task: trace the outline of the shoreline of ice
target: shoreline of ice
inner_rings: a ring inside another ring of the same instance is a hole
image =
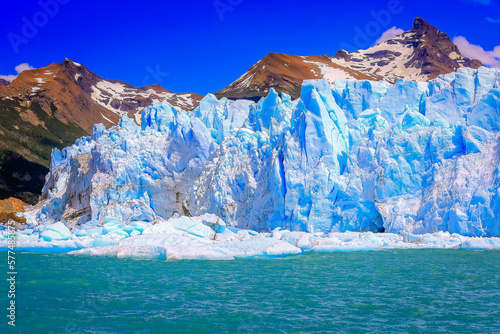
[[[454,249],[500,249],[500,237],[469,237],[442,231],[420,235],[414,234],[405,234],[362,232],[349,232],[311,233],[276,229],[271,232],[259,232],[229,227],[221,219],[214,215],[207,214],[199,217],[180,217],[160,221],[155,224],[142,222],[136,222],[126,225],[118,219],[108,219],[103,225],[88,223],[70,231],[66,225],[60,222],[54,224],[33,226],[16,232],[16,250],[51,253],[65,253],[88,256],[107,256],[123,258],[177,260],[187,259],[208,260],[231,260],[235,258],[256,257],[276,257],[313,252],[371,251],[383,249],[416,249],[431,248]],[[8,231],[3,229],[0,233],[0,252],[8,249]]]

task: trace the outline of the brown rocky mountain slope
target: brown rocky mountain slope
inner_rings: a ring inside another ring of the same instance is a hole
[[[52,115],[51,104],[59,111],[54,117],[65,123],[74,123],[88,132],[92,131],[93,124],[102,123],[107,127],[116,124],[120,117],[125,114],[138,119],[143,108],[154,102],[166,101],[177,107],[187,110],[193,110],[202,98],[200,95],[191,93],[175,94],[157,85],[136,88],[129,84],[118,80],[111,81],[102,78],[81,64],[65,59],[61,64],[52,64],[46,67],[22,72],[8,86],[0,86],[0,98],[20,98],[26,107],[36,101],[47,114]]]
[[[8,222],[8,221],[12,219],[17,223],[25,224],[27,220],[23,217],[19,217],[15,214],[24,212],[24,208],[27,204],[20,200],[12,197],[4,200],[0,200],[0,224],[4,224]]]
[[[309,79],[318,79],[322,78],[326,75],[332,80],[339,78],[347,78],[380,80],[380,77],[372,75],[366,75],[355,70],[352,70],[332,62],[330,57],[326,55],[320,56],[310,56],[306,57],[277,53],[270,53],[254,65],[244,74],[234,82],[222,90],[216,93],[217,97],[226,97],[234,99],[239,98],[250,98],[257,99],[268,94],[270,88],[275,88],[277,91],[286,93],[296,98],[300,95],[301,86],[303,81]]]
[[[155,102],[166,101],[182,109],[191,110],[197,106],[202,97],[193,93],[175,94],[158,85],[153,85],[137,88],[118,80],[111,81],[104,79],[92,72],[82,65],[67,59],[59,64],[52,64],[46,67],[22,72],[9,85],[0,85],[0,199],[13,196],[30,203],[36,202],[43,186],[50,161],[50,154],[53,148],[62,148],[73,144],[77,138],[90,134],[95,123],[102,123],[107,127],[114,125],[124,113],[139,121],[141,109]]]

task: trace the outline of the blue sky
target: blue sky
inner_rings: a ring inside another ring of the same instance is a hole
[[[490,57],[493,64],[500,56],[500,46],[494,54],[493,49],[500,44],[500,0],[458,0],[454,2],[430,0],[338,1],[328,0],[322,1],[270,0],[142,1],[138,2],[81,0],[4,1],[0,22],[0,75],[16,74],[14,68],[24,62],[36,68],[60,62],[67,57],[84,65],[102,77],[109,79],[120,79],[136,86],[157,83],[174,92],[193,92],[204,94],[222,89],[241,75],[253,64],[270,52],[281,52],[301,55],[334,54],[341,46],[354,49],[370,47],[386,30],[394,27],[405,30],[410,29],[414,18],[419,15],[452,37],[463,36],[462,47],[481,57]],[[355,38],[359,31],[366,34],[366,38]],[[475,49],[470,43],[481,47]]]

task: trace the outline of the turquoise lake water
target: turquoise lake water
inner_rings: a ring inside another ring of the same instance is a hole
[[[0,328],[0,333],[292,333],[328,333],[500,333],[500,251],[442,250],[425,249],[421,250],[389,250],[365,252],[325,253],[307,253],[303,255],[271,259],[263,258],[237,259],[233,261],[177,261],[173,262],[106,258],[79,257],[63,254],[18,253],[17,317],[15,330],[7,325],[6,310]],[[8,306],[6,282],[2,280],[0,299],[3,311]],[[6,268],[7,254],[3,251],[0,256],[4,257]]]

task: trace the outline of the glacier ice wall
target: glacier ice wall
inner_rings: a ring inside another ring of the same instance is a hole
[[[91,136],[80,139],[72,146],[60,151],[54,150],[41,201],[31,212],[38,222],[50,223],[64,221],[70,226],[93,220],[101,223],[113,216],[127,223],[138,221],[152,222],[160,218],[187,215],[215,214],[232,226],[268,231],[277,227],[310,232],[381,231],[400,233],[427,233],[441,231],[471,236],[500,236],[500,70],[483,68],[477,70],[465,69],[439,77],[427,83],[400,80],[392,85],[385,82],[339,80],[331,87],[326,81],[312,80],[304,82],[300,99],[293,101],[285,94],[280,97],[274,90],[259,102],[218,100],[212,95],[206,96],[194,112],[179,111],[168,104],[155,104],[143,110],[140,127],[124,115],[118,126],[108,130],[97,124]]]

